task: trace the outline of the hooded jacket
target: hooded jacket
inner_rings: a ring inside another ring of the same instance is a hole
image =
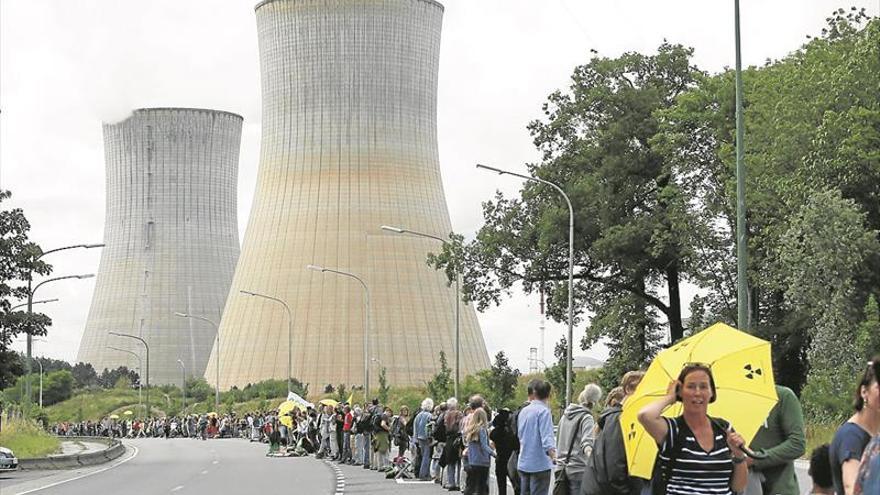
[[[586,466],[586,452],[592,449],[594,438],[594,430],[595,422],[589,410],[581,404],[569,404],[565,410],[559,422],[557,443],[557,454],[559,459],[564,462],[567,475],[578,478],[584,471]],[[571,452],[568,451],[571,445]]]

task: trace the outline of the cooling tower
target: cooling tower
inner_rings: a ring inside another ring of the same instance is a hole
[[[222,111],[179,108],[139,109],[123,121],[103,126],[106,169],[106,218],[103,250],[93,299],[77,359],[92,364],[98,373],[124,365],[133,368],[138,364],[135,357],[106,346],[128,349],[144,357],[142,344],[132,339],[109,335],[109,331],[131,334],[143,338],[150,347],[150,383],[181,383],[181,359],[189,375],[202,376],[214,342],[216,328],[202,321],[174,316],[176,312],[198,315],[219,323],[239,252],[236,213],[236,188],[242,117]]]
[[[455,290],[447,286],[445,275],[426,266],[426,254],[440,251],[437,241],[383,232],[379,227],[385,223],[444,237],[452,231],[440,174],[436,131],[437,76],[443,6],[432,0],[267,0],[256,6],[262,81],[262,141],[257,185],[242,250],[221,325],[220,382],[221,389],[287,376],[288,333],[286,308],[273,301],[238,293],[241,289],[275,297],[289,304],[293,316],[292,375],[317,390],[327,384],[363,385],[364,379],[364,288],[354,279],[305,269],[310,263],[359,275],[371,292],[371,383],[375,387],[380,368],[385,367],[389,385],[422,384],[440,370],[439,351],[444,351],[452,367],[454,360]],[[490,365],[473,307],[461,305],[461,377]],[[214,358],[209,361],[206,378],[214,384]]]

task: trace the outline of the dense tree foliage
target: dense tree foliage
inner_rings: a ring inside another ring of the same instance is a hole
[[[528,125],[536,145],[543,154],[542,163],[529,165],[530,174],[558,184],[570,196],[575,212],[575,296],[578,316],[590,315],[589,325],[580,324],[579,340],[585,349],[601,339],[609,344],[610,358],[603,373],[608,385],[625,370],[643,366],[660,347],[717,321],[736,322],[734,77],[730,69],[712,76],[691,65],[691,49],[664,42],[653,55],[626,53],[614,59],[597,56],[575,69],[569,89],[552,93],[544,105],[544,118]],[[880,21],[868,19],[863,10],[839,10],[828,17],[828,28],[788,57],[744,70],[750,282],[750,330],[773,343],[777,380],[800,392],[806,378],[833,385],[820,393],[840,397],[868,349],[878,344],[869,330],[879,328],[876,303],[880,282]],[[549,316],[565,322],[568,210],[557,192],[539,183],[525,182],[517,198],[498,194],[483,205],[484,224],[471,243],[453,233],[453,243],[429,261],[449,274],[457,263],[462,268],[466,295],[482,310],[516,289],[548,296]],[[679,293],[685,281],[698,287],[688,327],[684,324]]]

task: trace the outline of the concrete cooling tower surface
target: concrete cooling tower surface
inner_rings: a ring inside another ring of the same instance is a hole
[[[371,381],[375,387],[380,368],[386,368],[389,385],[422,384],[440,370],[439,351],[444,351],[451,367],[454,361],[455,291],[447,285],[445,275],[426,266],[426,254],[441,250],[438,241],[383,232],[379,225],[395,225],[445,238],[452,229],[443,190],[438,157],[436,119],[438,62],[443,8],[438,2],[422,0],[267,0],[256,7],[261,67],[263,112],[260,166],[254,200],[237,269],[221,325],[220,382],[221,389],[287,376],[288,353],[287,314],[282,304],[238,293],[244,289],[285,300],[293,314],[292,375],[317,390],[327,384],[361,385],[364,381],[364,290],[355,279],[305,269],[311,263],[361,276],[371,292]],[[474,309],[461,305],[461,378],[490,365]],[[205,374],[210,383],[215,383],[213,357]]]
[[[77,360],[91,363],[98,372],[124,365],[133,368],[138,364],[136,357],[106,347],[111,346],[130,350],[144,356],[142,344],[132,339],[108,335],[108,331],[132,334],[144,338],[150,347],[150,384],[181,383],[179,359],[185,364],[187,375],[202,377],[217,331],[206,322],[174,316],[175,312],[190,313],[219,322],[239,253],[236,213],[236,185],[242,118],[234,114],[211,110],[172,108],[137,109],[125,121],[103,125],[106,169],[107,197],[104,243],[93,299]]]

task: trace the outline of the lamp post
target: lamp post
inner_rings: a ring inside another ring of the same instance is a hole
[[[454,338],[455,342],[454,365],[454,397],[459,398],[460,360],[460,284],[459,279],[460,275],[458,263],[454,262],[455,282],[455,333]],[[437,236],[409,229],[384,225],[380,227],[383,230],[400,234],[406,234],[436,240],[440,242],[445,246],[450,245],[449,241]]]
[[[85,276],[76,276],[58,277],[51,279],[45,281],[32,288],[33,268],[28,272],[28,284],[27,313],[32,314],[33,296],[39,286],[51,281],[69,278],[89,278],[94,276],[93,274]],[[26,389],[27,402],[29,405],[31,389],[30,382],[32,348],[31,329],[28,328],[27,333],[26,356],[26,379],[25,383]],[[104,243],[96,244],[78,244],[56,248],[42,252],[33,259],[34,264],[43,257],[49,254],[65,250],[81,248],[87,249],[103,247]]]
[[[196,319],[204,321],[215,327],[215,362],[216,372],[215,395],[215,410],[219,410],[220,392],[220,337],[219,326],[214,321],[202,316],[188,314],[179,312],[175,312],[174,314],[179,317]]]
[[[364,361],[364,378],[365,400],[370,401],[369,392],[370,388],[369,381],[369,358],[370,354],[369,347],[370,294],[368,286],[361,278],[354,274],[339,270],[323,267],[316,265],[307,265],[307,269],[315,271],[332,273],[357,280],[363,288],[365,296],[364,337],[364,353],[363,357]]]
[[[31,288],[31,274],[29,274],[28,285],[27,312],[29,315],[32,314],[33,301],[34,295],[39,288],[45,284],[61,280],[72,279],[85,279],[94,277],[94,274],[69,275],[50,278],[43,281]],[[26,378],[25,383],[27,400],[25,404],[30,404],[30,397],[31,391],[30,378],[33,341],[32,330],[28,328],[27,333],[26,356]],[[59,249],[48,251],[36,258],[36,260],[46,254],[68,248],[59,248]]]
[[[475,167],[498,173],[500,175],[509,175],[544,184],[553,188],[562,195],[566,202],[569,212],[569,251],[568,274],[568,324],[566,356],[566,377],[565,404],[571,403],[572,364],[573,334],[573,269],[574,247],[574,214],[572,205],[569,198],[562,188],[555,184],[549,181],[535,177],[508,171],[480,164]]]
[[[182,370],[182,412],[186,407],[186,369],[185,365],[181,359],[177,359],[177,363],[181,366]]]
[[[278,303],[284,306],[288,316],[288,358],[287,383],[288,395],[292,390],[292,385],[291,381],[292,373],[292,313],[288,304],[281,299],[272,296],[245,290],[240,290],[239,292],[246,295],[267,299]]]
[[[143,370],[143,364],[142,359],[140,355],[132,351],[124,349],[111,346],[105,346],[110,349],[130,354],[134,356],[138,359],[139,366],[138,370]],[[138,391],[139,407],[142,403],[142,398],[143,380],[139,380],[138,387]]]
[[[149,367],[150,363],[149,352],[149,347],[147,343],[143,338],[129,334],[110,331],[108,334],[137,340],[144,344],[146,356],[146,400],[146,417],[150,418],[150,399],[149,378],[150,374]]]
[[[736,155],[737,207],[736,236],[737,258],[737,304],[738,314],[737,325],[740,330],[748,331],[750,327],[748,293],[748,262],[745,185],[746,171],[744,159],[743,87],[741,66],[740,17],[739,0],[734,0],[735,34],[735,81]]]

